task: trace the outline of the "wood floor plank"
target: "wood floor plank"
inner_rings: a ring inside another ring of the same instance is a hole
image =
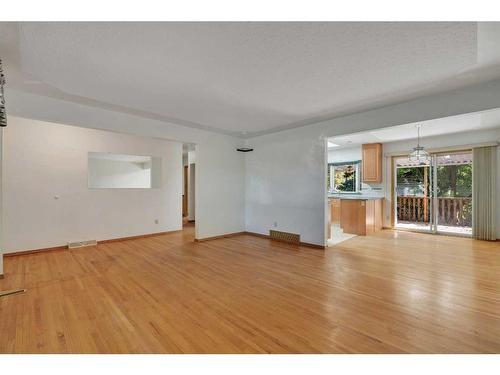
[[[192,226],[180,232],[77,249],[46,252],[5,258],[5,278],[0,281],[0,290],[26,288],[26,293],[0,298],[0,353],[405,353],[500,353],[500,243],[405,232],[384,231],[368,237],[356,237],[324,251],[280,243],[248,235],[243,235],[198,243],[194,243],[194,231]]]

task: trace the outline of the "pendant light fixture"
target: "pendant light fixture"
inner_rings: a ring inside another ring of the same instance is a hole
[[[4,85],[6,83],[4,73],[3,75],[2,62],[0,58],[0,127],[5,127],[7,124],[7,120],[5,106]]]
[[[429,163],[431,159],[431,158],[430,154],[426,151],[425,150],[423,146],[420,146],[419,140],[420,136],[420,130],[421,124],[417,125],[417,146],[413,148],[411,152],[409,153],[408,160],[413,163],[417,163],[420,165],[425,165]]]

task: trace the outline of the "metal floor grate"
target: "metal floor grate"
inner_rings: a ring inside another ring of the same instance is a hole
[[[300,235],[298,234],[291,233],[278,231],[274,230],[270,230],[269,233],[271,239],[285,242],[295,244],[300,244]]]

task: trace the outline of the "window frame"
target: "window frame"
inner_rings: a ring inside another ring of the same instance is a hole
[[[334,163],[329,163],[328,165],[330,177],[330,182],[329,191],[338,194],[353,194],[360,193],[361,187],[361,169],[360,167],[361,161],[350,161],[346,162]],[[335,177],[334,179],[335,171],[335,167],[347,166],[352,165],[355,169],[354,182],[355,190],[351,191],[344,191],[335,189]]]

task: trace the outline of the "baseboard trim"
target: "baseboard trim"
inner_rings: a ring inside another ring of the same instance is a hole
[[[237,232],[216,236],[208,237],[201,239],[195,239],[195,242],[203,242],[220,239],[232,237],[242,235],[249,235],[275,241],[280,242],[286,243],[290,245],[295,245],[284,241],[280,241],[272,238],[268,235],[252,232],[245,231],[241,232]],[[304,242],[300,242],[298,246],[310,247],[311,248],[324,250],[327,247],[325,246]]]
[[[173,230],[175,231],[170,231],[158,232],[140,235],[126,237],[122,237],[113,239],[103,240],[98,241],[98,244],[103,244],[108,243],[119,242],[137,239],[152,237],[179,232],[183,231],[181,230]]]
[[[245,231],[237,232],[231,233],[199,239],[194,239],[195,242],[204,242],[219,239],[228,238],[241,235],[249,235],[279,242],[287,243],[287,242],[271,239],[269,235]],[[164,235],[183,231],[181,230],[177,230],[173,231],[168,231],[125,237],[103,240],[98,241],[98,245],[101,244],[111,243],[151,237]],[[54,247],[43,248],[23,251],[18,251],[4,254],[4,257],[10,257],[34,254],[42,252],[68,250],[67,246],[56,246]],[[328,247],[324,246],[305,242],[300,242],[298,246],[302,246],[317,249],[325,250]]]
[[[269,235],[267,235],[259,233],[246,231],[245,233],[244,231],[244,234],[249,235],[256,237],[264,238],[267,239],[271,239]]]
[[[43,252],[56,251],[65,250],[69,250],[67,246],[55,246],[57,247],[52,247],[44,248],[29,250],[24,250],[14,252],[6,253],[5,252],[4,257],[10,257],[24,255],[29,255],[38,253]]]
[[[131,240],[145,238],[164,235],[177,232],[181,232],[183,230],[177,230],[173,231],[166,231],[140,235],[125,237],[103,240],[99,240],[96,244],[104,244],[109,243],[126,241]],[[63,245],[64,246],[59,246],[44,248],[6,253],[5,252],[4,257],[10,257],[17,256],[34,254],[42,252],[55,251],[65,250],[69,250],[68,247]]]
[[[259,233],[251,232],[247,232],[244,232],[244,234],[267,239],[274,241],[286,243],[290,245],[295,245],[285,241],[281,241],[276,239],[271,238],[269,235]],[[327,247],[323,245],[314,244],[300,241],[299,246],[302,246],[317,249],[325,250]]]
[[[194,242],[204,242],[219,239],[228,238],[240,235],[246,234],[246,232],[233,232],[235,233],[230,233],[222,235],[215,236],[198,239],[195,238]]]
[[[315,244],[304,242],[300,242],[300,245],[303,246],[311,248],[316,249],[324,250],[328,248],[326,247],[328,246]]]

